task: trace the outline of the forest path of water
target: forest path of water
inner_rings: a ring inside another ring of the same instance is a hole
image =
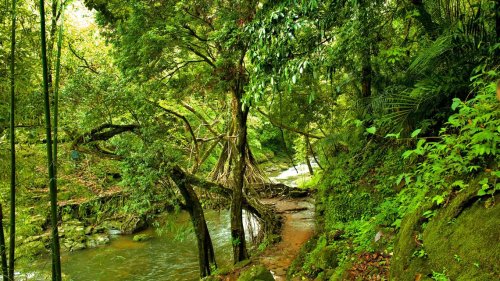
[[[286,280],[286,274],[289,267],[298,254],[303,244],[307,242],[309,238],[313,235],[314,229],[314,204],[310,198],[293,199],[280,198],[276,199],[262,199],[261,201],[266,204],[274,204],[278,213],[283,216],[283,224],[280,242],[270,247],[258,258],[259,262],[271,271],[277,281]]]

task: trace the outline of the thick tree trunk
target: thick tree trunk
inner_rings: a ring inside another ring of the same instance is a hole
[[[175,167],[172,172],[172,178],[178,187],[185,201],[187,210],[189,212],[197,240],[199,257],[200,277],[202,278],[210,275],[212,271],[217,268],[213,246],[200,201],[194,190],[185,177],[185,172],[178,167]]]
[[[279,217],[277,216],[273,207],[263,204],[258,200],[258,196],[254,189],[248,189],[251,194],[246,194],[243,199],[242,206],[243,208],[259,218],[264,228],[264,234],[269,235],[278,234],[281,226]],[[179,168],[175,168],[181,178],[185,179],[186,183],[216,194],[220,195],[231,200],[233,196],[233,190],[225,187],[222,184],[203,180],[185,172]]]
[[[362,94],[363,98],[367,99],[371,96],[372,76],[372,71],[371,58],[370,49],[369,47],[365,50],[364,51],[362,65],[361,78],[362,90]]]
[[[233,172],[233,196],[231,204],[231,234],[233,249],[233,253],[234,263],[247,259],[248,255],[246,247],[245,235],[242,214],[242,207],[244,196],[243,192],[245,181],[246,161],[247,128],[248,107],[244,106],[241,101],[243,94],[242,84],[237,83],[233,92],[232,109],[233,107],[233,119],[236,136],[236,151],[237,155]]]

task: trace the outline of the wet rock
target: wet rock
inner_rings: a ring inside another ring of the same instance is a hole
[[[59,230],[60,236],[61,237],[69,243],[77,242],[82,243],[86,241],[85,229],[82,222],[73,220],[74,221],[69,221],[62,224]],[[67,247],[70,248],[72,247]]]
[[[75,251],[85,249],[86,247],[85,243],[80,242],[68,239],[63,239],[61,244],[63,249],[67,251]]]
[[[255,265],[257,266],[252,266],[251,268],[246,270],[241,273],[238,279],[238,281],[273,281],[275,280],[271,272],[263,266],[259,265]]]
[[[216,276],[208,276],[200,280],[205,281],[220,281],[224,280],[220,277]]]
[[[87,247],[91,248],[95,248],[95,247],[108,244],[110,242],[110,238],[105,234],[94,234],[90,236],[89,236],[86,242]]]
[[[102,225],[99,225],[93,228],[93,233],[103,233],[107,232],[107,231],[106,227]]]
[[[28,256],[30,255],[34,255],[45,252],[46,248],[45,249],[45,244],[41,241],[30,241],[32,242],[22,243],[24,244],[20,245],[19,250],[17,248],[16,251],[20,251],[22,253],[21,255],[22,257],[25,253],[22,252],[25,252],[30,253],[26,255]]]
[[[109,235],[121,235],[122,233],[122,231],[117,229],[109,229],[108,231]]]
[[[134,215],[129,215],[124,221],[121,228],[122,232],[126,234],[132,234],[142,230],[146,228],[147,227],[146,222],[142,217]]]
[[[112,220],[103,222],[103,227],[108,230],[109,234],[112,235],[131,234],[139,232],[147,227],[146,221],[141,217],[136,215],[130,214],[123,218],[120,218],[120,220]]]
[[[148,234],[138,234],[134,236],[133,239],[134,242],[141,242],[149,240],[153,237],[152,236]]]
[[[309,191],[308,190],[298,189],[292,189],[291,191],[290,189],[289,197],[292,198],[300,198],[307,197],[309,195]]]
[[[75,251],[85,249],[86,247],[86,245],[84,243],[74,242],[72,246],[71,251]]]

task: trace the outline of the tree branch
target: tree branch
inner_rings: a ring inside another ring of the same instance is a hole
[[[101,74],[95,68],[91,66],[87,60],[82,56],[78,54],[71,44],[72,43],[68,43],[69,48],[72,54],[76,57],[83,62],[84,62],[85,66],[79,66],[81,67],[89,69],[92,72],[96,74]]]
[[[191,46],[189,45],[187,45],[186,48],[201,58],[206,62],[213,68],[216,68],[215,64],[205,55]]]
[[[205,62],[205,60],[189,60],[191,61],[187,61],[177,64],[174,70],[173,70],[164,76],[160,78],[160,81],[164,80],[165,78],[169,78],[169,80],[173,77],[173,75],[179,71],[183,68],[187,66],[192,63]],[[166,82],[167,84],[168,82],[168,81]]]
[[[166,108],[155,102],[148,100],[151,103],[161,109],[165,112],[169,114],[173,115],[184,122],[192,138],[193,144],[194,142],[196,156],[196,160],[198,163],[200,157],[198,140],[190,123],[185,116],[170,109]]]
[[[188,31],[188,33],[197,39],[203,42],[208,42],[208,39],[204,38],[203,38],[196,33],[187,23],[185,23],[181,26]]]
[[[265,117],[275,126],[280,128],[285,129],[289,131],[294,132],[301,135],[306,136],[310,138],[318,139],[322,139],[324,137],[302,131],[296,128],[291,127],[276,120],[275,120],[270,116],[262,111],[261,109],[257,108],[257,111]]]
[[[126,132],[131,132],[139,128],[139,126],[134,124],[130,125],[120,125],[108,124],[104,124],[86,133],[81,135],[77,137],[73,140],[72,147],[74,149],[80,145],[87,144],[98,141],[104,141],[109,139],[119,134]]]
[[[216,137],[217,137],[221,134],[217,132],[216,132],[203,115],[197,111],[190,105],[183,101],[181,103],[182,106],[191,112],[196,116],[202,121],[204,126],[206,126],[211,133]]]

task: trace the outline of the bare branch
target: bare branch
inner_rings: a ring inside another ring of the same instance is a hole
[[[71,44],[72,43],[68,43],[71,53],[85,64],[84,66],[79,66],[81,67],[89,69],[92,72],[96,74],[100,74],[84,57],[78,54]]]

